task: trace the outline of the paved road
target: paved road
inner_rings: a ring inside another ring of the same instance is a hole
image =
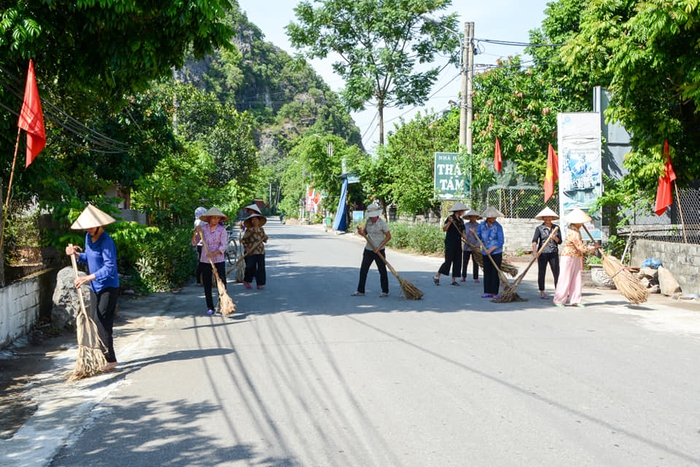
[[[525,280],[517,290],[529,302],[496,304],[482,298],[480,285],[467,282],[460,287],[434,286],[430,279],[441,260],[388,251],[388,259],[403,278],[413,279],[426,296],[419,302],[398,299],[399,283],[390,277],[391,296],[381,299],[377,272],[370,271],[366,297],[349,297],[356,285],[363,242],[351,235],[338,236],[310,226],[282,226],[272,220],[268,224],[268,284],[264,291],[246,290],[239,284],[228,285],[239,312],[232,318],[206,315],[201,289],[190,285],[177,294],[161,294],[120,303],[120,313],[126,320],[117,330],[117,353],[122,363],[120,371],[70,385],[61,378],[75,360],[75,348],[56,361],[57,370],[36,383],[37,414],[10,440],[0,442],[2,466],[272,466],[442,467],[555,466],[700,466],[700,378],[697,371],[700,352],[700,313],[657,303],[631,307],[614,292],[587,291],[583,298],[589,307],[558,309],[538,298],[535,283]]]

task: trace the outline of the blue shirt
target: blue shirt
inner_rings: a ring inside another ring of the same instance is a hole
[[[97,241],[93,243],[91,234],[86,233],[85,244],[85,251],[79,255],[78,262],[87,263],[90,274],[95,274],[95,279],[89,283],[95,294],[106,288],[115,287],[119,287],[119,281],[116,258],[117,258],[117,252],[115,243],[106,232],[102,232]]]
[[[502,253],[502,249],[504,244],[504,235],[502,226],[496,221],[490,226],[488,226],[487,222],[483,221],[478,227],[477,234],[482,241],[485,247],[482,252],[485,254],[485,250],[495,247],[497,248],[489,254],[497,254]]]

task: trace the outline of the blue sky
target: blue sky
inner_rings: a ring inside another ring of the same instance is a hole
[[[544,17],[544,11],[549,0],[491,0],[487,1],[465,0],[453,0],[452,6],[445,11],[449,13],[456,12],[459,16],[459,31],[463,33],[466,20],[474,22],[474,35],[476,39],[484,39],[517,42],[528,42],[528,30],[539,27]],[[238,0],[241,8],[246,14],[249,20],[259,27],[265,35],[265,40],[271,42],[292,55],[296,53],[289,43],[284,28],[289,23],[296,20],[293,9],[299,2],[295,0]],[[459,71],[455,66],[448,66],[441,74],[431,93],[431,99],[421,108],[385,109],[385,132],[392,130],[401,117],[408,121],[419,111],[426,112],[432,110],[439,112],[449,108],[448,100],[459,101],[461,82]],[[360,129],[365,147],[371,153],[376,146],[379,138],[376,108],[368,106],[365,111],[351,114]],[[476,72],[480,69],[479,65],[493,65],[498,59],[523,53],[523,47],[503,46],[482,42],[478,44],[479,53],[475,57]],[[342,79],[333,73],[328,63],[313,60],[312,65],[332,89],[338,91],[344,87]],[[438,58],[436,64],[440,66],[446,63],[446,58]]]

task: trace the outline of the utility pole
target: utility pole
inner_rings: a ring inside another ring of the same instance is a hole
[[[473,83],[474,53],[473,45],[474,31],[474,22],[465,22],[464,44],[462,52],[463,56],[462,82],[461,97],[460,120],[460,147],[466,147],[470,160],[470,202],[472,199],[472,143],[472,131],[473,107],[472,103]]]

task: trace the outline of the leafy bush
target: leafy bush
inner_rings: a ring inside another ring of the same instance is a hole
[[[390,228],[392,236],[391,245],[394,248],[410,250],[422,254],[433,254],[442,252],[444,249],[444,233],[440,226],[424,223],[411,226],[399,222],[390,224]]]

